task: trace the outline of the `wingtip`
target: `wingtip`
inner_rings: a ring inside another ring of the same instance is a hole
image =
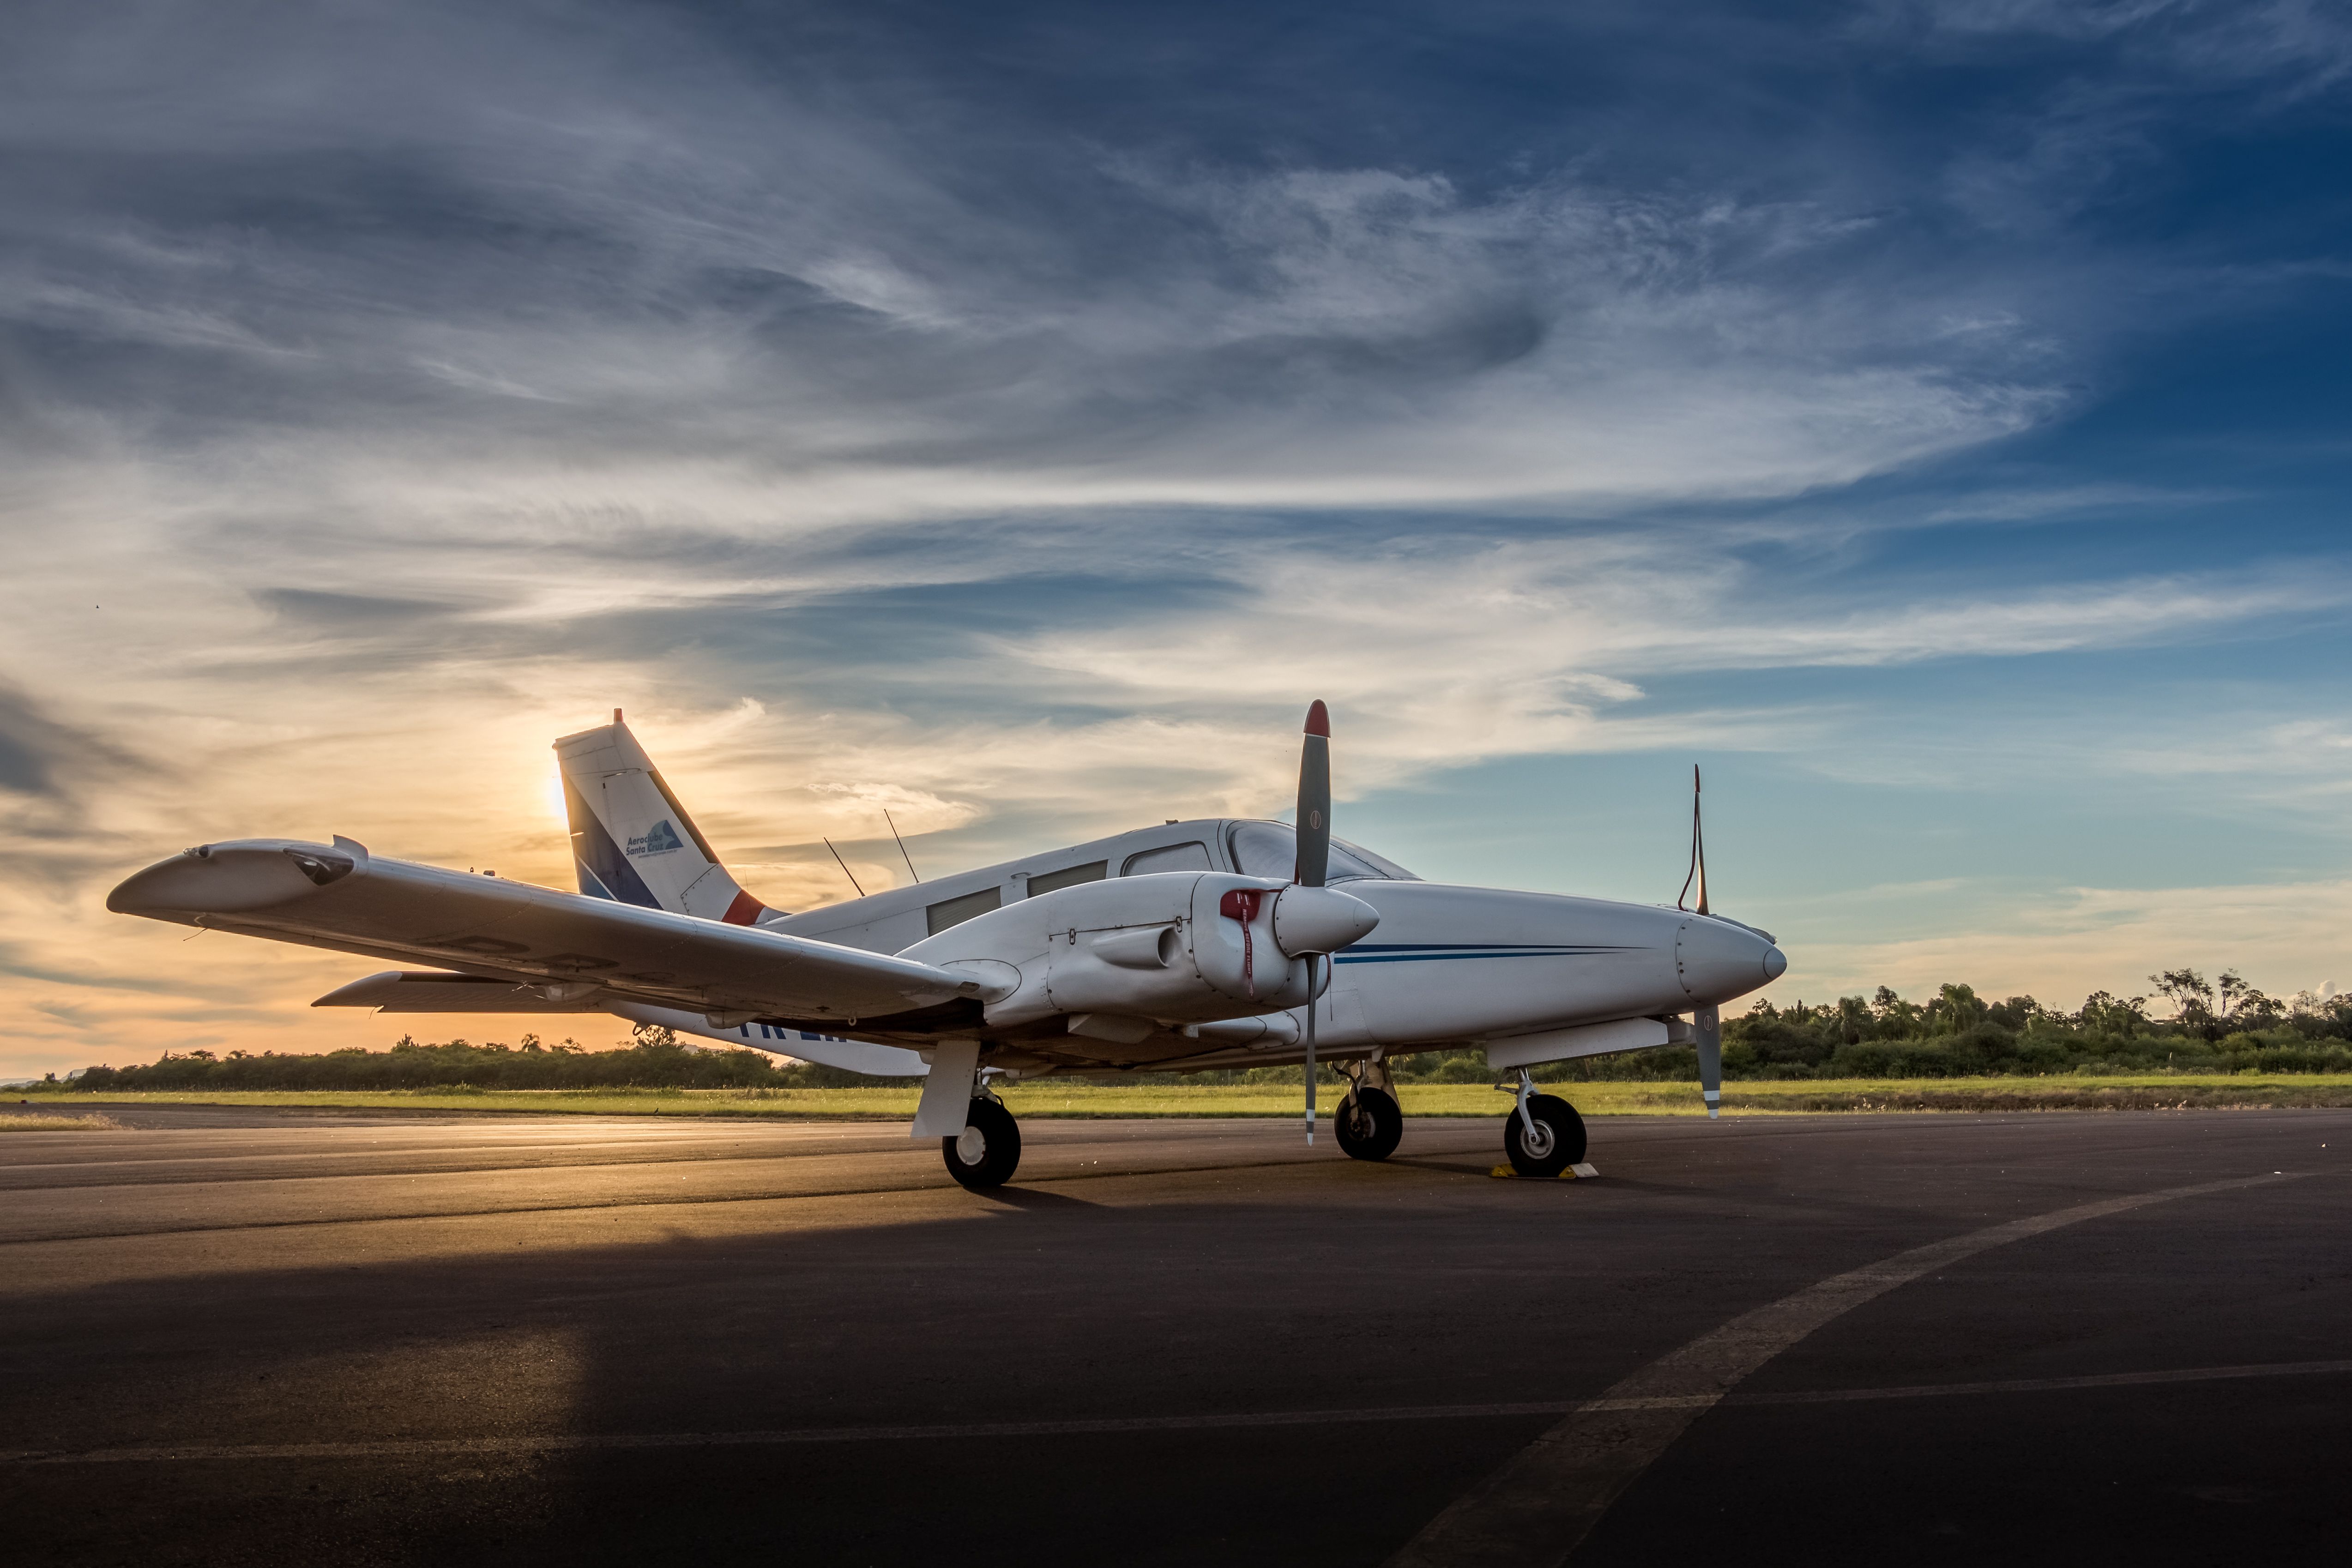
[[[1319,699],[1312,702],[1307,713],[1304,728],[1304,734],[1328,739],[1330,734],[1328,713],[1325,702]]]

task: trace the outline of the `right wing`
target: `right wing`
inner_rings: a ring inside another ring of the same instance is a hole
[[[289,840],[247,840],[199,847],[133,875],[109,895],[110,910],[396,961],[425,961],[450,970],[526,986],[551,1003],[630,1001],[699,1014],[719,1028],[756,1018],[786,1018],[889,1029],[887,1020],[906,1016],[903,1026],[927,1035],[950,1026],[965,1012],[977,1026],[990,984],[953,970],[806,938],[370,855],[362,846],[339,837],[331,847]]]

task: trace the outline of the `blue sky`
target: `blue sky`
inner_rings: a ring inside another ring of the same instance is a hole
[[[23,7],[0,76],[0,499],[13,549],[0,640],[0,993],[13,1019],[0,1069],[142,1058],[167,1046],[383,1043],[391,1030],[304,1007],[361,964],[107,918],[103,890],[137,865],[209,837],[349,833],[383,852],[563,879],[546,742],[621,705],[752,887],[789,908],[844,892],[818,837],[843,841],[869,886],[892,879],[885,806],[940,868],[1179,814],[1280,810],[1307,700],[1334,705],[1343,830],[1432,877],[1669,901],[1682,880],[1687,767],[1706,765],[1718,900],[1789,947],[1781,998],[1958,979],[2065,1005],[2172,964],[2232,965],[2276,994],[2352,981],[2345,495],[2352,464],[2352,23],[2320,5],[1999,3],[1734,5],[429,5]]]

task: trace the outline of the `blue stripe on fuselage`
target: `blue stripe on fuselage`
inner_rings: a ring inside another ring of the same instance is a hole
[[[1546,946],[1525,944],[1412,943],[1359,944],[1332,956],[1334,963],[1368,963],[1563,956],[1585,956],[1641,950],[1619,945]]]

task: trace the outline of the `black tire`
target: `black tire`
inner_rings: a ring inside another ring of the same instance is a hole
[[[1521,1176],[1554,1178],[1584,1158],[1587,1145],[1586,1131],[1579,1114],[1570,1104],[1552,1095],[1531,1096],[1527,1108],[1538,1128],[1532,1140],[1516,1106],[1507,1120],[1504,1142],[1509,1163]]]
[[[942,1139],[943,1156],[949,1173],[961,1184],[971,1190],[984,1190],[1002,1185],[1013,1176],[1020,1161],[1021,1141],[1016,1120],[1003,1106],[990,1100],[971,1100],[963,1135]]]
[[[1403,1131],[1402,1110],[1392,1095],[1373,1087],[1360,1089],[1341,1103],[1334,1117],[1334,1128],[1340,1148],[1352,1158],[1375,1162],[1384,1160],[1398,1147]]]

